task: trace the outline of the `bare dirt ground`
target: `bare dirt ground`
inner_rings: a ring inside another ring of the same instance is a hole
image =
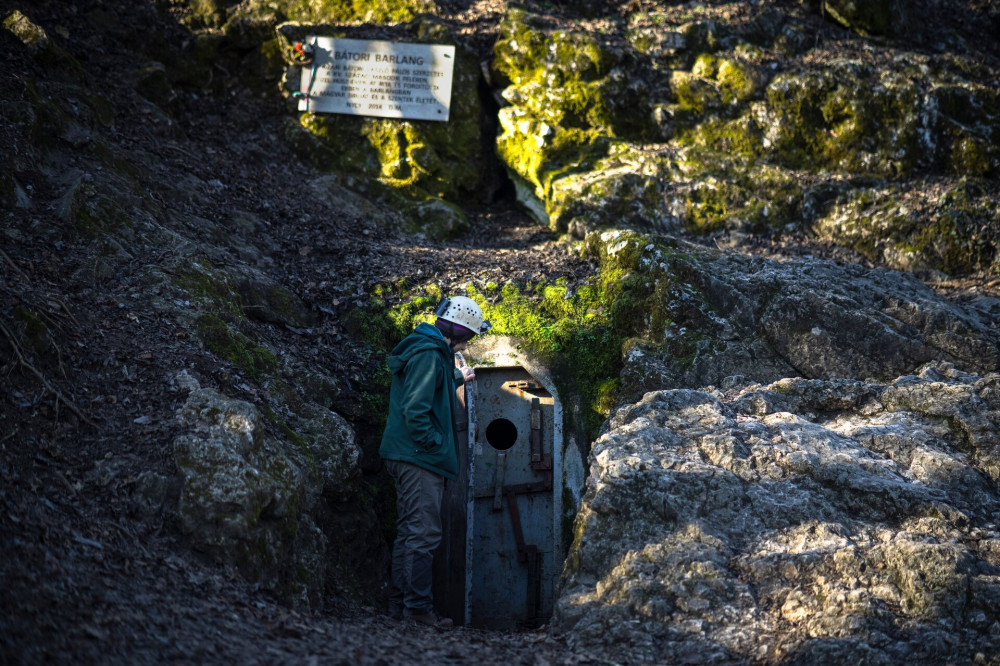
[[[210,220],[225,220],[233,210],[248,210],[265,221],[268,275],[300,296],[321,317],[308,332],[271,329],[269,344],[337,370],[347,385],[363,386],[371,370],[363,345],[345,332],[343,316],[378,284],[406,277],[451,288],[466,282],[583,278],[594,269],[506,201],[474,212],[471,232],[451,242],[433,242],[407,236],[328,209],[302,211],[309,181],[319,175],[293,157],[279,136],[288,112],[281,100],[247,90],[237,77],[200,92],[189,91],[170,117],[158,114],[129,87],[136,69],[147,57],[134,49],[148,35],[180,49],[190,36],[171,13],[170,3],[77,0],[28,3],[21,7],[85,68],[89,85],[116,104],[115,124],[93,140],[77,144],[56,140],[43,161],[28,167],[32,137],[18,136],[8,121],[29,97],[31,87],[51,76],[4,31],[0,97],[5,123],[0,141],[32,206],[3,211],[0,232],[0,408],[0,664],[73,663],[132,664],[430,664],[453,663],[564,664],[594,663],[545,631],[504,633],[462,629],[440,632],[391,621],[377,607],[331,598],[323,610],[297,613],[273,601],[228,568],[194,555],[169,518],[137,519],[131,499],[137,476],[147,470],[173,474],[170,443],[176,433],[172,415],[180,405],[167,380],[181,368],[229,394],[260,404],[267,396],[240,381],[175,321],[161,320],[144,307],[143,267],[158,260],[159,248],[151,247],[111,274],[81,281],[79,269],[87,264],[94,244],[67,229],[57,210],[59,170],[97,168],[102,142],[145,168],[138,173],[139,187],[165,206]],[[40,314],[50,333],[42,353],[20,346],[9,328],[19,305]],[[503,3],[454,3],[468,30],[487,46]],[[838,249],[803,241],[761,241],[754,251],[776,256],[838,256]],[[171,201],[172,184],[191,176],[212,187],[199,201]],[[357,397],[347,393],[337,408],[360,429],[376,427],[360,419]],[[232,243],[218,246],[210,259],[220,266],[238,259]],[[105,16],[115,30],[94,30],[94,16]],[[951,285],[954,289],[997,288],[985,283]],[[0,15],[20,5],[0,2]]]

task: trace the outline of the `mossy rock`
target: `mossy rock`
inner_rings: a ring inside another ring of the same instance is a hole
[[[84,86],[47,80],[27,81],[25,88],[26,98],[34,110],[31,137],[36,147],[47,148],[58,147],[60,140],[78,146],[88,143],[93,137],[95,130],[111,127],[115,117],[115,107],[111,101]]]
[[[438,10],[436,3],[431,0],[282,0],[278,3],[270,2],[258,3],[268,7],[275,7],[286,16],[288,20],[306,23],[358,23],[395,24],[408,22],[423,14],[437,14]]]
[[[607,156],[610,140],[606,135],[592,128],[578,128],[558,130],[517,106],[508,106],[499,111],[501,133],[497,140],[497,153],[507,167],[532,187],[537,198],[547,207],[550,198],[552,181],[569,173],[589,171],[598,160]]]
[[[259,382],[266,376],[274,376],[279,368],[278,357],[273,351],[256,343],[245,335],[233,329],[225,321],[214,315],[207,314],[200,316],[197,322],[198,333],[208,349],[221,358],[231,363],[248,377]]]
[[[900,186],[842,187],[840,193],[810,225],[814,233],[857,251],[870,260],[882,262],[895,269],[920,272],[935,271],[950,275],[958,275],[979,272],[1000,273],[1000,217],[994,203],[998,195],[995,186],[963,181],[940,195],[924,195],[919,188],[908,190]]]
[[[595,171],[602,159],[608,157],[613,140],[645,140],[661,135],[662,129],[655,116],[651,98],[666,76],[650,75],[658,84],[625,73],[646,70],[647,59],[621,42],[607,41],[581,31],[555,29],[545,24],[544,18],[518,9],[508,10],[500,25],[500,35],[495,47],[492,69],[494,85],[503,86],[502,96],[511,104],[500,111],[501,134],[497,142],[498,154],[506,166],[534,188],[536,197],[550,210],[566,208],[553,183],[562,178]],[[566,224],[558,219],[551,224],[562,231]],[[572,190],[579,188],[578,183],[566,188]]]
[[[322,569],[304,578],[299,575],[301,563],[320,564],[325,554],[326,540],[307,512],[323,490],[322,479],[287,453],[280,442],[270,437],[259,412],[249,403],[229,398],[211,389],[195,388],[179,413],[179,422],[186,430],[173,440],[173,457],[182,478],[177,510],[182,531],[192,537],[195,547],[234,563],[244,576],[292,604],[307,607],[321,600],[324,583]]]
[[[861,63],[842,62],[816,73],[779,75],[767,88],[767,113],[761,117],[765,151],[787,165],[808,168],[824,167],[844,172],[877,174],[896,177],[912,175],[921,170],[980,177],[1000,170],[1000,151],[995,144],[1000,122],[987,108],[997,108],[1000,98],[996,90],[968,82],[928,84],[904,72],[883,72]]]
[[[804,215],[805,196],[802,176],[790,170],[764,163],[754,163],[738,159],[726,159],[711,152],[688,151],[681,172],[683,176],[677,174],[671,195],[675,204],[673,212],[688,231],[699,234],[712,234],[723,230],[756,233],[764,233],[793,224]]]
[[[260,321],[300,327],[307,326],[312,320],[312,314],[304,303],[294,294],[279,284],[262,279],[244,278],[236,287],[240,297],[242,309],[248,318]]]
[[[609,146],[609,156],[595,161],[593,168],[585,172],[571,172],[551,180],[547,214],[551,228],[558,232],[569,232],[581,239],[590,231],[608,226],[608,220],[614,220],[616,225],[649,230],[668,230],[675,226],[676,220],[666,212],[664,204],[665,184],[670,178],[669,160],[662,154],[625,143],[614,143]]]
[[[755,9],[741,25],[704,20],[691,22],[692,12],[664,10],[658,19],[633,17],[597,32],[568,18],[556,24],[543,15],[511,8],[500,23],[491,74],[507,105],[500,110],[497,152],[513,177],[519,200],[533,216],[557,231],[579,234],[611,226],[661,231],[682,222],[688,230],[738,242],[741,235],[807,228],[891,267],[956,274],[995,269],[993,221],[976,194],[970,206],[949,206],[917,194],[927,179],[935,181],[929,191],[953,190],[958,177],[985,188],[1000,171],[1000,119],[992,109],[1000,108],[1000,93],[989,83],[992,75],[968,57],[900,52],[886,45],[878,58],[828,60],[818,67],[791,61],[778,69],[769,62],[774,53],[799,53],[823,46],[810,35],[817,18],[774,5]],[[852,18],[863,32],[887,35],[908,23],[897,2],[890,0],[871,3],[829,2],[828,7]],[[828,224],[871,188],[887,193],[885,203],[871,210],[872,221],[834,229]],[[892,204],[890,190],[907,201]]]
[[[15,9],[6,14],[2,22],[4,28],[13,34],[29,49],[36,52],[49,47],[49,38],[44,28],[31,21],[31,19],[19,10]]]
[[[521,9],[511,9],[505,15],[499,26],[499,36],[494,49],[494,59],[492,69],[498,84],[519,86],[529,83],[547,80],[555,84],[578,81],[587,82],[603,79],[622,56],[610,50],[594,36],[583,33],[560,30],[546,31],[541,17],[529,13]]]
[[[189,0],[188,4],[190,8],[190,20],[193,27],[198,27],[219,28],[225,23],[227,12],[227,2],[224,0]]]
[[[247,319],[242,308],[241,298],[237,285],[237,280],[224,271],[217,268],[205,259],[194,258],[186,264],[175,269],[171,278],[175,285],[186,292],[192,301],[200,301],[206,309],[231,322],[238,322]]]

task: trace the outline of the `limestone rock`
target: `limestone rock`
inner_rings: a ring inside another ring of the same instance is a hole
[[[910,274],[817,260],[783,262],[713,251],[669,239],[626,232],[600,232],[587,235],[587,250],[602,263],[602,278],[619,286],[613,313],[616,325],[633,333],[634,341],[626,356],[622,378],[624,393],[632,400],[660,386],[699,387],[734,382],[771,382],[790,375],[812,378],[899,376],[933,360],[947,361],[966,371],[989,372],[1000,369],[1000,332],[989,309],[962,306],[940,297]]]
[[[796,663],[934,663],[972,660],[976,653],[995,654],[998,646],[990,627],[1000,608],[997,544],[996,446],[1000,423],[999,376],[964,374],[947,365],[933,365],[889,383],[848,380],[790,380],[723,393],[677,389],[649,393],[638,403],[618,411],[590,454],[591,470],[552,626],[571,642],[617,661],[687,663],[697,655],[716,663],[790,661]]]
[[[2,26],[12,33],[27,47],[34,52],[50,47],[49,38],[44,28],[31,21],[31,19],[19,10],[12,10],[5,16]]]
[[[632,151],[627,142],[610,140],[616,137],[641,137],[660,133],[649,99],[648,82],[628,74],[635,64],[622,45],[602,40],[587,34],[547,28],[539,17],[518,9],[509,10],[500,26],[500,35],[494,51],[493,79],[503,86],[502,96],[510,105],[500,110],[501,134],[497,141],[498,153],[510,170],[532,187],[536,198],[546,207],[547,223],[558,231],[565,231],[581,209],[589,209],[582,218],[611,218],[619,209],[633,207],[627,218],[649,219],[655,224],[660,218],[659,182],[650,181],[652,162],[637,169],[641,151]],[[567,210],[572,199],[579,202],[575,210]]]
[[[213,389],[195,388],[177,415],[185,431],[173,441],[174,458],[182,477],[177,511],[183,531],[191,536],[196,546],[237,565],[244,575],[294,604],[307,606],[319,602],[325,583],[328,535],[318,526],[313,516],[324,492],[334,488],[344,491],[344,484],[355,472],[359,453],[351,430],[341,418],[316,408],[300,434],[293,438],[300,450],[294,450],[267,434],[261,415],[250,403],[225,397]]]

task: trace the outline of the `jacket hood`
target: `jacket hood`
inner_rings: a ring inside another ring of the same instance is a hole
[[[435,327],[426,323],[420,323],[411,334],[406,337],[393,349],[388,358],[388,365],[390,372],[394,374],[400,371],[414,354],[425,351],[435,349],[439,351],[448,358],[452,355],[452,351],[442,333]]]

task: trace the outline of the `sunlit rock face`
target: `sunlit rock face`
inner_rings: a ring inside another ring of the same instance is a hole
[[[667,390],[648,393],[639,403],[619,410],[592,449],[590,474],[552,626],[575,643],[622,663],[942,663],[994,658],[1000,648],[1000,533],[995,522],[1000,505],[1000,376],[966,374],[947,364],[936,364],[890,382],[792,379],[730,391]]]

